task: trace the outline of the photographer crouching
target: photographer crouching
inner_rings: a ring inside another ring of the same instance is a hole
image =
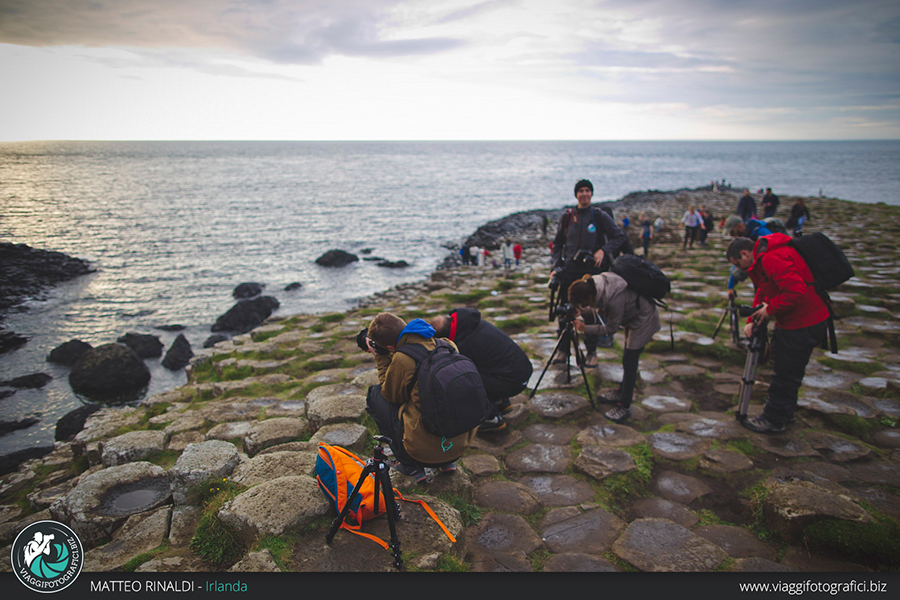
[[[549,287],[554,292],[558,289],[558,303],[561,307],[569,302],[568,291],[571,284],[584,276],[608,271],[612,261],[627,245],[627,236],[606,211],[592,207],[593,184],[587,180],[579,180],[574,189],[577,205],[574,209],[567,209],[561,217],[553,243],[552,270]],[[600,337],[593,332],[585,335],[586,358],[585,366],[596,366],[596,350]],[[561,321],[557,333],[562,335],[564,326]],[[551,306],[551,321],[554,315],[554,306]],[[568,363],[568,354],[561,360]]]
[[[440,436],[428,431],[421,407],[418,376],[418,361],[406,352],[413,352],[408,346],[419,345],[429,352],[434,351],[438,344],[449,344],[456,353],[456,346],[448,340],[435,340],[435,330],[423,319],[415,319],[408,324],[402,319],[392,313],[380,313],[373,318],[367,329],[363,329],[357,336],[357,344],[364,351],[374,354],[380,384],[369,387],[367,398],[367,411],[373,418],[382,434],[392,440],[390,446],[396,459],[391,467],[415,479],[417,484],[427,481],[425,466],[437,469],[442,473],[453,473],[456,469],[455,462],[464,452],[475,437],[481,417],[472,428],[453,436]]]

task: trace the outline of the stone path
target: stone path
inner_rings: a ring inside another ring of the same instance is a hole
[[[514,399],[506,431],[480,434],[451,476],[432,473],[422,487],[395,472],[391,479],[408,500],[425,499],[457,540],[452,543],[418,504],[402,502],[399,531],[407,567],[419,570],[524,571],[886,571],[900,568],[900,297],[894,258],[900,209],[810,198],[813,230],[822,230],[845,248],[859,275],[834,295],[839,315],[840,353],[815,352],[801,396],[796,422],[783,434],[765,437],[740,427],[733,412],[746,353],[732,344],[727,329],[711,339],[724,303],[722,292],[728,269],[722,255],[728,240],[715,231],[707,246],[682,252],[677,232],[665,232],[654,241],[650,256],[674,281],[663,329],[644,352],[631,421],[613,425],[590,405],[579,369],[549,368],[532,398],[532,388]],[[67,521],[88,543],[86,570],[191,571],[389,571],[390,555],[371,541],[340,531],[330,546],[322,540],[334,515],[313,477],[317,442],[336,444],[369,456],[375,429],[365,412],[365,389],[378,380],[370,357],[357,350],[353,337],[379,311],[426,318],[459,306],[475,306],[526,349],[535,364],[534,386],[555,345],[555,324],[547,322],[546,251],[537,226],[519,236],[527,251],[521,268],[511,271],[457,267],[375,296],[348,313],[270,319],[265,326],[201,352],[189,366],[190,384],[131,407],[107,407],[93,414],[73,441],[58,443],[54,452],[0,479],[0,553],[8,570],[9,545],[23,525],[46,517]],[[737,202],[736,193],[702,191],[636,194],[615,209],[635,219],[639,209],[675,224],[688,203],[709,205],[721,219]],[[594,395],[610,390],[621,377],[619,335],[616,348],[599,352],[600,364],[587,375]],[[750,413],[761,411],[771,367],[761,366]],[[363,530],[388,539],[385,519],[368,521]],[[743,285],[740,301],[751,303],[749,285]]]

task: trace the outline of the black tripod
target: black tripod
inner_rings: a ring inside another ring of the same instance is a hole
[[[751,395],[758,367],[765,354],[768,343],[767,321],[754,322],[753,330],[748,341],[748,353],[741,381],[737,408],[735,416],[738,421],[742,422],[746,420]]]
[[[394,497],[393,489],[389,474],[389,466],[384,451],[383,444],[391,445],[392,439],[383,436],[379,436],[375,438],[378,443],[373,451],[373,458],[368,459],[356,485],[346,501],[342,510],[332,523],[331,527],[326,536],[326,543],[330,544],[345,518],[366,479],[370,474],[374,474],[374,515],[379,513],[379,487],[383,492],[385,507],[390,533],[390,548],[394,561],[393,565],[399,570],[403,566],[401,557],[400,544],[396,529],[396,522],[401,516],[399,506]]]
[[[590,388],[590,384],[587,378],[584,366],[585,359],[580,349],[578,339],[578,334],[573,327],[574,319],[565,318],[565,324],[554,349],[536,384],[529,397],[529,400],[533,398],[539,386],[541,381],[549,368],[558,352],[562,349],[566,358],[566,383],[571,382],[571,376],[570,367],[568,359],[571,349],[574,349],[574,354],[576,358],[576,362],[580,369],[591,406],[596,410],[596,405]]]

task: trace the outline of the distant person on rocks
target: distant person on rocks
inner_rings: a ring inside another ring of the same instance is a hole
[[[705,246],[708,235],[712,232],[715,226],[714,215],[706,206],[700,206],[699,213],[704,226],[699,232],[699,241],[701,246]]]
[[[369,387],[367,399],[367,411],[372,417],[382,435],[389,437],[392,441],[390,445],[396,460],[391,467],[423,484],[426,480],[425,466],[435,468],[445,474],[456,470],[455,462],[476,437],[478,427],[448,440],[432,434],[424,428],[421,412],[417,377],[418,367],[415,359],[397,350],[408,344],[419,344],[431,352],[436,346],[434,329],[422,319],[415,319],[409,323],[391,313],[380,313],[373,318],[369,325],[366,338],[367,352],[373,353],[378,373],[379,384]]]
[[[493,405],[493,414],[479,426],[479,431],[499,431],[507,426],[502,416],[512,410],[510,398],[520,393],[526,388],[533,371],[531,361],[522,349],[505,333],[484,319],[478,310],[473,308],[458,308],[445,315],[433,318],[430,323],[436,331],[436,336],[448,339],[456,344],[460,353],[472,360],[481,375],[488,399]]]
[[[736,212],[745,222],[752,218],[756,218],[757,212],[757,207],[756,202],[751,194],[749,188],[743,192],[742,198],[739,201]]]
[[[630,224],[630,221],[627,215],[622,218],[622,228],[627,234],[627,230]]]
[[[504,269],[508,270],[508,269],[512,268],[514,259],[513,246],[510,240],[507,238],[501,246],[501,252],[503,261]]]
[[[567,295],[569,286],[586,274],[597,274],[608,270],[613,260],[626,245],[627,236],[606,211],[594,208],[591,203],[594,190],[591,181],[581,179],[573,187],[578,206],[566,210],[561,216],[553,242],[552,273],[559,285],[559,304],[569,303]],[[585,366],[596,366],[596,347],[601,340],[594,334],[585,335],[586,356]],[[612,337],[603,340],[605,346],[612,346]]]
[[[754,242],[747,238],[735,238],[728,247],[726,257],[734,266],[747,272],[756,287],[753,305],[762,307],[748,318],[744,332],[747,337],[752,336],[754,324],[773,318],[776,325],[772,342],[773,372],[766,402],[761,415],[741,422],[745,427],[758,433],[776,433],[784,431],[786,426],[793,421],[799,391],[812,351],[826,343],[830,314],[828,308],[813,286],[808,283],[814,279],[802,256],[790,245],[791,237],[781,233],[773,233]]]
[[[699,229],[705,229],[705,225],[701,217],[696,211],[695,207],[692,204],[682,217],[681,222],[685,226],[685,231],[683,245],[683,250],[688,247],[693,248],[693,244],[697,237],[697,233]]]
[[[771,188],[767,187],[761,200],[761,204],[763,211],[763,218],[773,217],[780,203],[780,200],[778,196],[773,194]]]
[[[803,235],[802,229],[805,222],[811,218],[809,211],[802,198],[797,198],[791,208],[790,216],[785,225],[787,229],[792,230],[794,236],[799,237]]]
[[[639,220],[641,225],[641,238],[643,249],[643,255],[646,259],[649,255],[649,250],[652,238],[653,238],[653,226],[650,220],[647,218],[645,213],[641,213],[639,216]]]
[[[664,221],[660,215],[654,222],[654,229],[655,233],[660,233],[662,230],[664,226]]]
[[[471,261],[470,247],[467,245],[463,245],[460,250],[460,254],[463,265],[469,265]]]
[[[521,243],[516,243],[513,247],[513,252],[515,260],[515,264],[518,268],[522,257],[523,249]]]
[[[617,424],[626,421],[631,415],[630,407],[636,385],[640,355],[644,347],[660,329],[660,324],[657,306],[653,302],[641,297],[617,274],[609,272],[592,276],[588,275],[573,283],[569,289],[569,298],[578,311],[580,316],[574,323],[575,330],[586,335],[592,333],[612,336],[621,326],[625,331],[624,349],[622,358],[623,380],[618,389],[597,399],[598,403],[614,405],[604,416]],[[587,324],[588,319],[596,324]]]

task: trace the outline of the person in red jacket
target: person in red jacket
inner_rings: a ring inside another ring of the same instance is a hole
[[[793,419],[800,387],[813,349],[826,344],[828,321],[830,316],[828,308],[813,286],[813,277],[804,260],[790,244],[791,238],[781,233],[774,233],[754,241],[743,237],[736,237],[727,248],[726,257],[735,266],[746,271],[757,288],[753,305],[762,307],[748,318],[744,334],[750,338],[755,323],[774,318],[776,325],[772,342],[773,373],[767,399],[762,414],[752,419],[746,419],[741,423],[747,428],[760,433],[781,433]]]

